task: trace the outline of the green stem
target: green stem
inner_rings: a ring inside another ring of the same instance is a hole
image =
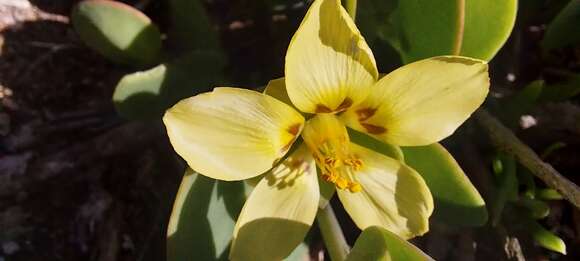
[[[357,0],[344,0],[343,3],[344,6],[348,13],[351,17],[354,22],[356,19],[357,4]]]
[[[465,17],[465,0],[456,0],[458,11],[456,18],[457,31],[454,40],[452,54],[455,55],[460,55],[463,42],[464,35]]]
[[[321,231],[323,239],[325,243],[328,252],[332,261],[341,261],[345,260],[350,248],[346,241],[342,231],[330,204],[328,204],[324,209],[320,209],[317,214],[318,225]]]
[[[492,142],[499,149],[514,156],[518,161],[532,173],[546,183],[550,187],[556,189],[566,199],[580,209],[580,188],[575,184],[563,176],[549,164],[544,162],[535,152],[516,137],[511,130],[506,127],[498,120],[483,109],[479,109],[475,114],[475,117],[480,124],[488,133]]]

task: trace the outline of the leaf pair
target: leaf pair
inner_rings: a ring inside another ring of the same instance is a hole
[[[78,3],[71,16],[73,25],[82,40],[91,48],[112,61],[140,69],[159,64],[154,68],[126,75],[118,84],[113,97],[117,110],[123,117],[131,119],[146,119],[159,118],[166,109],[182,98],[207,90],[222,77],[222,70],[224,66],[224,57],[217,41],[217,37],[210,25],[200,1],[176,0],[169,1],[171,24],[168,41],[171,49],[162,49],[162,36],[156,25],[144,14],[131,6],[118,2],[107,0],[89,0]],[[167,57],[180,57],[176,59],[167,59]]]

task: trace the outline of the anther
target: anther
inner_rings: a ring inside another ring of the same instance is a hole
[[[350,158],[352,159],[347,159],[343,162],[347,165],[351,166],[353,169],[353,170],[357,171],[361,169],[363,163],[362,160],[361,160],[357,158]]]
[[[346,179],[342,177],[338,177],[335,183],[338,188],[340,189],[344,189],[348,187],[349,183],[350,182]]]
[[[348,187],[349,191],[353,193],[360,192],[362,189],[361,185],[355,182],[350,182]]]
[[[333,168],[334,168],[336,163],[336,159],[331,157],[327,157],[324,159],[324,163]]]

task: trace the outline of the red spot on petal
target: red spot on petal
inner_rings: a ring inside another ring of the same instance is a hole
[[[356,110],[356,113],[358,117],[358,120],[362,122],[368,119],[374,115],[376,113],[377,109],[373,108],[364,108],[362,109]]]
[[[387,130],[384,127],[371,124],[365,123],[361,123],[362,126],[366,129],[368,133],[376,135],[378,135],[386,133]]]
[[[352,106],[353,102],[348,96],[347,98],[345,98],[341,104],[337,107],[335,111],[338,112],[343,111],[347,109],[351,106]]]
[[[298,123],[291,125],[287,130],[287,132],[291,134],[297,136],[299,132],[302,125],[303,124]]]
[[[331,113],[332,111],[331,109],[324,105],[320,104],[319,104],[316,106],[315,113]]]

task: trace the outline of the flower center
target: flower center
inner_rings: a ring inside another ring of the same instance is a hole
[[[343,190],[347,189],[352,192],[358,192],[362,190],[361,185],[357,182],[356,182],[354,177],[356,172],[361,169],[363,165],[363,161],[355,155],[349,153],[348,150],[347,144],[340,144],[340,142],[327,141],[317,148],[317,150],[313,152],[317,164],[321,170],[321,177],[326,181],[335,184],[336,187]],[[339,145],[338,147],[333,145]]]
[[[355,175],[363,166],[363,162],[357,155],[350,152],[350,142],[346,127],[335,115],[329,114],[318,114],[312,118],[306,123],[302,133],[303,139],[312,153],[317,165],[321,171],[321,176],[325,181],[333,183],[339,189],[343,190],[347,189],[352,192],[357,192],[362,190],[361,186],[356,180]]]

